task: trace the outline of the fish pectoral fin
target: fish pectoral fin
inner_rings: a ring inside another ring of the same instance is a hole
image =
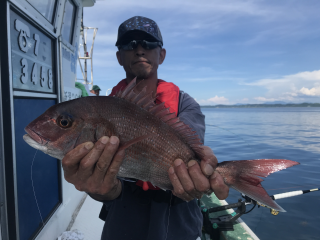
[[[155,134],[149,133],[150,134],[143,135],[139,137],[135,138],[120,145],[119,149],[117,150],[120,151],[126,149],[132,145],[141,141],[145,139],[150,138],[154,136],[155,136]]]
[[[75,143],[74,147],[75,147],[85,142],[86,142],[90,141],[95,143],[96,142],[95,135],[95,129],[91,127],[87,127],[83,128],[76,140]]]
[[[101,137],[105,136],[109,136],[109,137],[117,135],[115,131],[114,126],[111,122],[107,121],[104,122],[96,125],[95,132],[95,138],[97,142]]]
[[[101,137],[105,136],[109,136],[106,134],[107,130],[106,126],[102,124],[98,124],[96,127],[95,132],[95,140],[98,141]]]

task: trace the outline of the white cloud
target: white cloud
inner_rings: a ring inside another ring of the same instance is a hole
[[[273,79],[262,79],[255,82],[249,83],[245,83],[245,85],[254,86],[260,86],[266,88],[268,91],[264,97],[256,97],[255,99],[259,101],[277,101],[281,100],[293,101],[298,99],[302,99],[303,96],[320,96],[320,69],[315,71],[310,71],[300,72],[295,74],[283,76],[284,77]]]
[[[196,99],[197,102],[201,105],[208,105],[225,104],[229,104],[229,100],[223,96],[222,97],[218,97],[217,95],[214,97],[210,98],[206,100],[198,100]]]
[[[300,89],[300,93],[301,93],[308,96],[320,96],[320,86],[316,87],[314,87],[310,89],[304,87]]]
[[[316,70],[311,72],[309,71],[302,72],[290,75],[287,75],[277,79],[262,79],[252,83],[248,83],[245,85],[260,86],[264,86],[269,89],[272,89],[283,84],[297,83],[300,82],[304,81],[313,82],[317,81],[316,82],[320,81],[320,70]]]

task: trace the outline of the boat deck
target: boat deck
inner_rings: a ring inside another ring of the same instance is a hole
[[[90,197],[86,196],[82,205],[80,209],[74,215],[74,220],[73,224],[69,226],[69,230],[73,230],[77,229],[83,233],[84,233],[84,240],[100,240],[104,222],[98,218],[101,209],[102,203],[94,200]],[[220,240],[260,240],[243,221],[239,218],[234,226],[234,231],[222,232]],[[208,208],[215,207],[228,204],[223,200],[218,200],[213,193],[210,197],[204,196],[201,200]],[[230,214],[235,211],[230,209],[226,211],[221,211],[217,213],[211,213],[210,216],[212,217],[216,217],[219,215],[223,215]],[[209,240],[208,236],[202,236],[202,240]]]
[[[100,240],[102,231],[105,222],[98,218],[102,205],[102,203],[94,200],[90,197],[86,196],[85,200],[72,225],[70,230],[74,230],[76,229],[80,231],[84,234],[84,240]]]

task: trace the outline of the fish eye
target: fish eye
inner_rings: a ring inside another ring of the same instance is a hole
[[[73,122],[72,117],[66,114],[63,114],[59,116],[56,122],[57,122],[59,126],[63,128],[67,128],[71,127]]]

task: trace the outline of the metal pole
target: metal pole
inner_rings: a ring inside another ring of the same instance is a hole
[[[93,51],[94,43],[96,35],[98,28],[90,27],[85,27],[83,24],[83,18],[82,16],[81,23],[81,31],[80,31],[83,47],[84,55],[82,58],[81,54],[80,47],[79,45],[78,56],[79,56],[78,59],[84,82],[84,84],[88,85],[89,84],[93,85]],[[87,52],[87,33],[88,29],[93,29],[93,39],[90,51],[90,53]],[[91,66],[91,80],[90,84],[88,81],[87,70],[87,60],[89,60],[90,58]],[[81,59],[84,60],[84,69],[82,68]],[[76,79],[79,80],[81,79]]]

